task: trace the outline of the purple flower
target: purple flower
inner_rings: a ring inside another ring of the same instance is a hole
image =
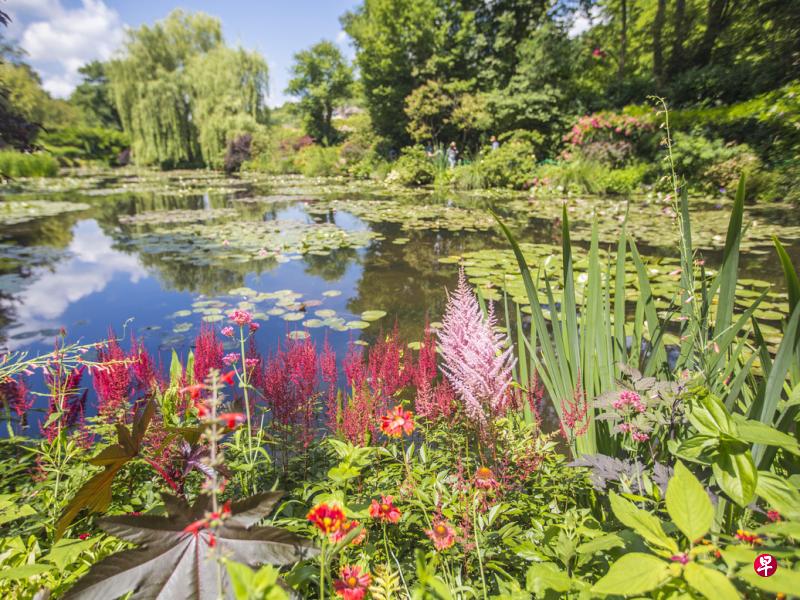
[[[484,318],[475,295],[468,284],[462,267],[459,274],[458,286],[453,294],[448,296],[448,301],[439,338],[443,362],[442,369],[457,395],[463,401],[466,414],[481,426],[486,422],[487,412],[493,416],[503,412],[509,400],[509,387],[512,381],[513,349],[507,342],[507,337],[494,331],[496,320],[491,305],[487,318]]]

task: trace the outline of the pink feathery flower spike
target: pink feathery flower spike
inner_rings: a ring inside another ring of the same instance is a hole
[[[463,402],[466,415],[482,426],[486,423],[487,415],[496,416],[504,411],[510,400],[509,387],[512,381],[512,371],[514,363],[513,349],[507,342],[507,337],[495,331],[496,320],[491,305],[488,316],[484,318],[476,297],[468,284],[462,267],[459,273],[458,285],[454,293],[448,295],[448,301],[442,325],[438,335],[443,361],[442,369],[457,396]]]

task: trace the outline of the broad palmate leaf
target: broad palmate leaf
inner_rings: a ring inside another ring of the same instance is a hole
[[[202,496],[191,506],[172,496],[164,495],[168,516],[111,516],[99,520],[100,527],[112,535],[141,546],[115,554],[99,562],[64,595],[65,600],[111,600],[133,591],[132,600],[178,600],[203,599],[214,600],[219,597],[218,573],[222,584],[222,598],[234,598],[227,571],[218,561],[219,556],[254,567],[265,564],[286,565],[317,554],[318,550],[311,542],[289,531],[274,527],[253,525],[270,512],[283,493],[269,491],[232,504],[230,517],[214,529],[202,529],[195,533],[185,531],[186,527],[204,517],[209,508],[209,496]],[[212,534],[216,543],[211,547]]]

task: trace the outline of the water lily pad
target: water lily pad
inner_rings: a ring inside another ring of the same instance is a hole
[[[320,309],[315,311],[315,315],[316,315],[323,318],[328,318],[333,317],[336,315],[336,311],[331,309]]]
[[[238,296],[251,297],[260,295],[256,291],[248,287],[238,287],[240,288],[235,288],[228,291],[228,295],[234,296]]]
[[[305,327],[311,328],[315,328],[324,326],[324,322],[319,319],[315,319],[311,318],[313,319],[308,319],[302,322]]]
[[[289,312],[282,315],[282,318],[287,321],[298,321],[304,319],[306,315],[304,312]]]
[[[328,297],[334,297],[339,296],[343,293],[342,292],[338,290],[327,290],[322,293],[323,296]]]
[[[184,318],[190,316],[192,313],[192,311],[183,309],[184,310],[179,310],[171,314],[169,318]]]
[[[288,337],[293,340],[301,340],[306,339],[311,336],[308,332],[304,331],[294,331],[287,334],[287,338]]]
[[[176,324],[173,328],[173,333],[185,333],[192,329],[194,323],[186,322]]]
[[[209,314],[204,316],[203,316],[202,320],[207,323],[213,323],[221,321],[224,319],[224,316],[220,314]]]
[[[268,315],[276,316],[280,316],[287,312],[285,310],[281,308],[274,308],[267,311],[266,311]]]
[[[346,326],[350,329],[364,329],[369,327],[370,323],[366,321],[360,320],[356,320],[352,321],[346,322]]]
[[[369,322],[378,320],[387,315],[386,311],[380,310],[368,310],[361,313],[361,319],[364,321],[369,321]]]

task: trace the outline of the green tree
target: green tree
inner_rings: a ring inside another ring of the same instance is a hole
[[[95,60],[83,66],[79,69],[83,79],[70,96],[70,103],[82,110],[89,124],[116,129],[121,129],[121,123],[119,115],[111,97],[111,93],[104,63]]]
[[[324,144],[329,145],[337,139],[338,134],[332,123],[333,112],[337,105],[350,97],[353,80],[352,70],[336,45],[329,41],[321,41],[310,48],[294,55],[293,76],[288,85],[286,92],[299,98],[298,109],[302,115],[307,133]]]

